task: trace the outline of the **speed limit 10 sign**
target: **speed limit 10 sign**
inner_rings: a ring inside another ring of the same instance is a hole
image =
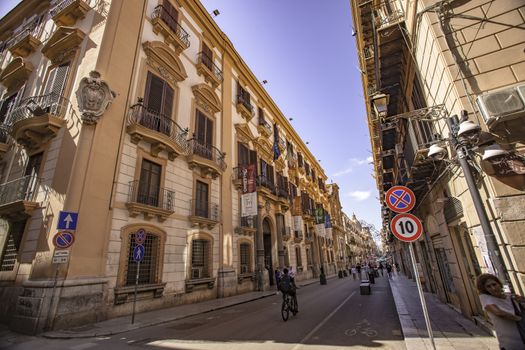
[[[411,214],[405,213],[403,214],[399,214],[394,217],[391,222],[391,230],[395,237],[402,241],[407,242],[412,242],[417,240],[422,234],[423,230],[421,222],[417,217]]]

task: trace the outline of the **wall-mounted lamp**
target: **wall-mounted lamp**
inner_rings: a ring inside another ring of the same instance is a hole
[[[446,149],[436,144],[434,144],[429,147],[428,153],[428,157],[432,158],[433,160],[438,161],[442,160],[446,157],[447,153]]]
[[[266,80],[262,80],[262,82],[261,82],[263,85],[268,83],[268,81]]]
[[[382,93],[377,93],[379,94],[376,94],[371,97],[373,106],[378,117],[384,117],[387,115],[388,107],[389,96]]]
[[[484,154],[483,152],[482,160],[486,160],[493,159],[497,157],[501,157],[506,156],[510,153],[509,152],[505,150],[498,144],[493,144],[489,146],[487,146],[484,150]]]
[[[306,142],[307,146],[309,143],[307,140]]]
[[[214,9],[216,10],[213,10],[211,14],[212,14],[212,17],[215,17],[219,15],[220,13],[218,9]]]
[[[479,125],[469,120],[465,120],[467,121],[464,121],[459,124],[459,128],[457,132],[457,137],[459,141],[461,141],[471,143],[476,143],[476,141],[479,137],[481,129]]]
[[[287,119],[289,119],[289,121],[293,121],[293,118],[291,117]]]
[[[357,34],[357,33],[355,29],[356,28],[352,28],[352,34],[351,34],[354,38]]]

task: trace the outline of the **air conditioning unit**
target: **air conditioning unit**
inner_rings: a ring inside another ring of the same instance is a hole
[[[500,123],[525,116],[525,85],[521,85],[513,87],[495,91],[478,96],[477,101],[479,107],[485,122],[489,129],[494,127]]]
[[[193,268],[192,267],[191,272],[192,279],[200,279],[202,276],[202,268]]]

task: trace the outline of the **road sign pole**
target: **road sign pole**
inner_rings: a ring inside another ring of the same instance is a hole
[[[413,248],[412,241],[409,244],[409,250],[412,263],[414,272],[414,277],[416,281],[417,286],[422,307],[427,329],[432,346],[432,349],[436,349],[434,341],[433,334],[431,326],[427,308],[420,280]]]
[[[135,314],[136,305],[137,295],[138,285],[139,279],[140,261],[137,261],[137,269],[135,285],[134,294],[133,307],[131,324],[134,324]]]

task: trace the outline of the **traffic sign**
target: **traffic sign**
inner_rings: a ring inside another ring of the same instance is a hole
[[[69,258],[69,250],[55,250],[52,260],[52,263],[56,264],[60,264],[67,263]]]
[[[66,231],[58,231],[53,238],[53,243],[57,250],[58,249],[65,249],[70,247],[74,242],[74,236],[72,232]]]
[[[139,245],[143,244],[146,238],[146,234],[145,230],[141,228],[142,229],[137,230],[137,231],[134,236],[135,241],[137,245]]]
[[[143,260],[144,256],[145,249],[143,245],[136,245],[133,251],[133,258],[135,262],[139,262]]]
[[[78,213],[76,212],[60,211],[57,225],[57,229],[60,230],[76,230],[77,221],[78,217]]]
[[[407,213],[403,213],[395,216],[391,221],[390,227],[394,236],[400,240],[406,242],[412,242],[417,240],[421,236],[423,229],[421,222],[417,217],[411,214]]]
[[[416,203],[416,199],[414,193],[408,187],[402,186],[392,186],[386,193],[385,197],[387,206],[393,211],[397,213],[405,213],[413,209]]]

